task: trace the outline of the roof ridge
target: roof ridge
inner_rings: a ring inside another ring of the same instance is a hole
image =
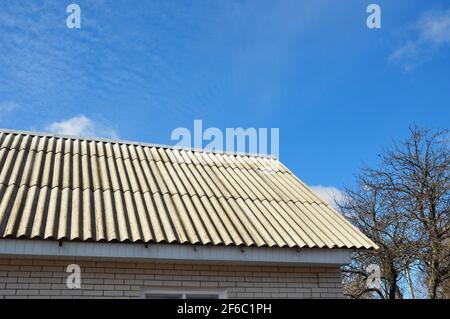
[[[224,154],[226,155],[256,157],[273,159],[279,161],[274,155],[269,154],[251,153],[213,150],[191,147],[187,147],[163,144],[152,143],[142,142],[127,140],[108,138],[96,137],[90,136],[84,137],[72,135],[60,134],[41,132],[0,128],[0,133],[20,134],[33,136],[44,137],[51,137],[67,139],[84,140],[88,141],[103,142],[131,145],[137,145],[145,147],[151,147],[167,149],[178,150],[182,150],[196,152],[218,154]]]

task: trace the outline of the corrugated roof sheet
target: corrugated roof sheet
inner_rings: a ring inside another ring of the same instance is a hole
[[[0,238],[53,239],[62,240],[175,243],[285,247],[372,248],[377,247],[340,214],[323,201],[276,159],[265,157],[205,152],[119,141],[112,141],[44,135],[24,132],[0,131]]]

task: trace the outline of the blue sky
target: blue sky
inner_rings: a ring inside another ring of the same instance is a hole
[[[122,139],[169,144],[172,130],[178,127],[193,128],[194,119],[202,119],[204,127],[278,128],[280,128],[280,159],[302,179],[320,191],[335,194],[346,185],[351,185],[359,168],[365,164],[374,165],[381,147],[406,136],[412,123],[433,128],[448,128],[450,113],[450,6],[448,1],[399,0],[395,1],[334,1],[330,0],[256,1],[75,1],[81,8],[81,29],[67,29],[66,24],[68,1],[34,1],[1,1],[0,6],[0,127],[4,128],[114,137]],[[382,29],[368,29],[366,8],[371,2],[381,5]]]

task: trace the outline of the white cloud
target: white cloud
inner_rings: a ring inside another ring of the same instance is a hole
[[[420,32],[420,37],[422,41],[426,41],[432,43],[436,45],[450,45],[450,9],[444,11],[437,11],[429,12],[423,15],[419,20],[417,25]]]
[[[117,138],[117,135],[115,131],[109,128],[97,124],[91,119],[83,115],[79,115],[66,120],[59,121],[51,123],[46,126],[46,130],[53,133],[60,134],[76,136],[97,136]]]
[[[445,10],[436,10],[427,12],[418,19],[413,26],[409,35],[410,39],[407,40],[390,55],[389,60],[399,64],[403,67],[405,71],[409,71],[419,64],[424,62],[432,57],[436,50],[450,46],[450,9]]]
[[[11,112],[19,108],[19,104],[15,102],[9,101],[3,101],[5,102],[0,102],[0,112]]]
[[[335,187],[330,186],[316,185],[314,186],[310,186],[311,189],[321,198],[329,204],[335,208],[338,209],[337,202],[342,202],[345,197],[345,196],[344,192]]]

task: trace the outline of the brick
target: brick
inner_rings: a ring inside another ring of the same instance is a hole
[[[124,268],[131,269],[129,268],[133,269],[136,268],[136,264],[135,263],[127,262],[116,262],[116,267],[119,268]]]
[[[208,265],[196,265],[192,268],[195,270],[203,271],[204,270],[209,270],[210,268],[210,266]]]
[[[57,275],[57,273],[41,271],[37,271],[35,272],[31,272],[31,277],[53,277]],[[68,272],[67,274],[64,274],[64,276],[68,276]]]
[[[89,267],[95,267],[96,262],[94,261],[77,261],[77,262],[82,269]]]
[[[18,282],[18,278],[12,277],[1,277],[0,279],[0,283],[14,283]]]
[[[18,283],[39,283],[41,279],[42,278],[35,278],[25,277],[22,277],[18,278]]]
[[[133,285],[142,285],[144,284],[144,280],[139,279],[136,279],[132,280],[124,280],[124,284]]]
[[[11,277],[30,277],[30,272],[14,271],[10,271],[9,273],[8,271],[8,276]]]
[[[131,291],[139,291],[145,286],[140,285],[134,286],[135,285],[131,285],[130,288]]]
[[[121,274],[119,273],[115,275],[115,278],[118,279],[135,279],[135,275],[133,274],[123,274],[123,273]]]
[[[301,298],[305,298],[305,294],[301,293],[288,293],[287,297],[290,298],[297,298],[297,299]]]
[[[92,290],[94,289],[94,285],[92,284],[88,284],[82,283],[81,285],[81,289],[86,290]]]
[[[104,272],[104,268],[90,267],[86,267],[82,269],[84,272],[89,273],[102,273]]]
[[[54,265],[54,261],[51,259],[33,259],[32,263],[33,265],[46,266],[52,266]]]
[[[245,288],[245,292],[255,292],[253,293],[257,292],[261,292],[262,291],[261,288]]]
[[[109,279],[113,279],[115,278],[115,274],[113,273],[95,273],[95,278]]]
[[[311,293],[311,289],[305,288],[295,288],[295,292],[300,293]]]
[[[200,281],[201,287],[217,287],[219,286],[218,282],[214,282],[202,281],[201,283]]]
[[[62,278],[39,278],[41,283],[42,283],[59,284],[63,282],[63,281],[65,282],[66,281]]]
[[[124,294],[124,296],[131,297],[140,297],[140,293],[141,295],[140,291],[125,291]]]
[[[114,274],[118,273],[118,269],[116,268],[105,268],[104,271],[105,274]]]
[[[156,266],[152,265],[148,265],[147,263],[137,263],[135,265],[137,270],[138,269],[146,269],[153,268]]]
[[[30,284],[29,287],[31,289],[51,289],[51,284]]]
[[[247,282],[239,281],[241,282],[237,282],[236,285],[238,287],[253,287],[253,283],[251,282]]]
[[[103,291],[95,290],[83,290],[82,294],[85,296],[103,296]]]
[[[30,271],[28,272],[35,271],[41,271],[42,267],[40,266],[20,266],[20,271]]]
[[[18,266],[30,265],[30,267],[33,263],[33,260],[31,259],[11,259],[10,264],[11,265],[20,265]]]
[[[119,285],[124,284],[124,280],[122,279],[104,279],[104,284],[108,284]]]
[[[61,295],[61,290],[57,289],[42,289],[44,290],[39,290],[39,294],[42,295],[53,296],[57,295]]]
[[[65,267],[49,266],[47,267],[45,267],[41,270],[48,272],[55,272],[68,274],[70,274],[66,272],[66,268]],[[83,273],[83,268],[81,268],[81,269]]]
[[[344,293],[343,292],[342,288],[328,288],[328,290],[327,288],[328,292],[336,293],[340,294]]]
[[[200,281],[183,281],[182,284],[183,287],[200,287],[201,285]]]
[[[24,289],[18,289],[20,290],[16,290],[16,294],[17,296],[24,295],[38,295],[39,293],[39,291],[38,290]]]
[[[116,267],[116,263],[115,262],[111,262],[104,261],[100,262],[96,262],[95,266],[98,267],[109,268],[107,267],[111,268],[115,268]]]
[[[53,284],[51,285],[51,289],[68,289],[67,285],[65,283],[63,284]]]
[[[150,274],[139,274],[141,275],[136,275],[136,279],[148,280],[152,280],[155,279],[155,276]]]
[[[123,296],[123,291],[105,291],[104,294],[104,296]]]
[[[0,296],[4,296],[15,295],[16,291],[17,290],[11,289],[0,289]]]
[[[244,280],[244,277],[236,276],[228,276],[226,280],[229,281],[234,281],[239,282]],[[200,277],[199,279],[204,279]]]
[[[320,297],[327,298],[335,298],[338,296],[334,293],[330,293],[326,292],[328,293],[320,293]]]
[[[176,287],[180,287],[181,285],[181,281],[163,281],[163,286],[174,287],[174,286]]]
[[[181,273],[182,275],[186,275],[190,276],[195,275],[200,275],[201,273],[200,271],[194,270],[182,270]]]
[[[66,268],[68,265],[73,264],[78,264],[72,260],[72,261],[67,260],[63,260],[55,259],[54,261],[54,265],[57,266],[62,266]]]
[[[162,269],[174,269],[174,264],[172,263],[158,263],[155,267],[155,268]],[[207,266],[208,268],[209,270],[209,266]]]
[[[95,285],[94,288],[96,290],[113,290],[114,286],[115,285]]]
[[[144,283],[144,285],[149,286],[161,286],[163,285],[163,281],[159,280],[145,280]]]
[[[18,269],[18,267],[17,266],[5,265],[0,265],[0,271],[17,271]]]
[[[171,280],[173,279],[173,275],[156,275],[155,274],[154,279],[159,280]]]
[[[130,290],[130,285],[114,285],[114,290],[117,290],[115,291],[119,290],[121,291],[126,290]]]
[[[175,264],[173,268],[173,269],[180,270],[189,270],[193,269],[193,265],[191,264]]]
[[[122,273],[132,273],[136,275],[137,274],[145,274],[147,270],[148,271],[152,271],[151,270],[143,269],[132,268],[132,269],[125,268],[120,270],[124,272]]]
[[[83,291],[80,289],[70,289],[65,290],[62,290],[61,293],[62,296],[77,296],[82,295]]]
[[[53,275],[47,276],[47,277],[64,278],[69,278],[67,277],[71,274],[68,272],[63,271],[61,272],[51,272],[49,273]]]
[[[87,284],[104,284],[104,283],[106,279],[96,278],[95,279],[91,278],[85,278],[84,280],[82,276],[82,282],[86,283]]]
[[[312,292],[314,293],[318,293],[327,292],[327,288],[314,288],[316,287],[312,288]]]
[[[334,283],[319,283],[319,287],[322,288],[335,288],[336,286],[336,284]]]
[[[9,289],[25,289],[29,288],[29,284],[25,283],[7,283],[6,288]]]

